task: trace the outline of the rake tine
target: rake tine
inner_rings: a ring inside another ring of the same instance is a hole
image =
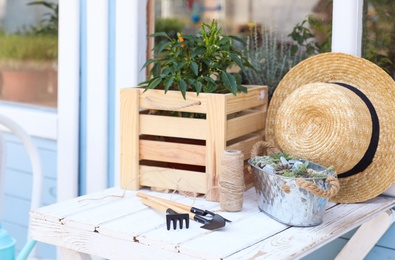
[[[178,213],[170,208],[157,202],[150,200],[146,199],[142,199],[142,203],[150,207],[154,208],[163,212],[166,212],[166,222],[167,230],[170,230],[170,226],[172,222],[174,231],[177,227],[177,222],[181,223],[180,224],[180,229],[182,229],[183,225],[183,223],[184,219],[186,223],[186,228],[189,228],[189,221],[190,215],[187,213]]]
[[[170,223],[173,223],[173,229],[175,230],[177,226],[177,221],[179,224],[180,230],[181,228],[182,230],[184,221],[185,221],[186,227],[188,230],[189,226],[189,214],[182,214],[178,213],[170,208],[169,207],[166,211],[166,221],[168,231],[170,228]]]

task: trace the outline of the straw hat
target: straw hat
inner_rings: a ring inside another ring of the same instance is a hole
[[[275,91],[269,105],[266,126],[266,139],[275,141],[282,151],[309,160],[327,167],[333,165],[340,181],[340,192],[330,200],[337,202],[344,203],[362,202],[377,196],[389,188],[395,181],[395,83],[391,77],[379,67],[365,59],[342,53],[326,53],[317,55],[303,61],[290,70],[281,81]]]

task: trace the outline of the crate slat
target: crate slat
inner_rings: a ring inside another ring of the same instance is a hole
[[[266,112],[267,111],[253,110],[249,110],[245,115],[231,119],[227,121],[227,129],[226,140],[231,140],[238,137],[257,131],[264,128],[265,124],[265,122],[261,120],[261,118],[265,118]]]
[[[205,194],[207,191],[206,178],[206,174],[203,172],[197,172],[157,167],[141,165],[140,168],[140,182],[142,186],[153,187],[160,189],[170,189],[180,191],[187,191]]]
[[[144,140],[140,140],[140,160],[147,160],[178,163],[205,166],[206,152],[206,147],[201,145],[186,144],[180,143],[164,142],[158,141]]]
[[[266,110],[268,102],[267,89],[263,88],[258,88],[249,86],[248,90],[248,94],[242,93],[241,93],[237,96],[230,94],[227,95],[227,114],[231,114],[234,113],[248,109],[260,106],[263,106],[262,109]]]
[[[204,140],[206,137],[206,121],[201,119],[189,118],[173,117],[169,116],[147,115],[140,115],[140,134],[160,136],[164,136],[195,139]]]
[[[127,187],[134,190],[139,189],[140,187],[138,176],[139,166],[139,158],[135,155],[139,153],[139,146],[137,145],[139,141],[139,105],[138,107],[139,97],[138,92],[134,92],[127,89],[121,89],[120,112],[121,110],[120,121],[120,129],[121,133],[120,142],[120,147],[121,151],[120,156],[121,161],[120,164],[120,169],[121,173],[120,182],[122,187]]]
[[[164,95],[164,90],[159,90],[153,89],[146,92],[142,89],[138,89],[140,92],[140,108],[157,110],[176,111],[188,112],[197,113],[207,113],[207,102],[206,100],[207,96],[205,93],[201,93],[198,97],[195,93],[189,92],[186,93],[186,99],[184,100],[180,92],[174,91],[169,91]],[[199,102],[199,105],[194,103]]]

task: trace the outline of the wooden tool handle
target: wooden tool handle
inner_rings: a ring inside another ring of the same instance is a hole
[[[186,213],[188,214],[190,219],[194,221],[195,214],[188,211],[190,210],[180,207],[176,205],[175,204],[186,206],[188,209],[189,207],[188,206],[178,203],[172,204],[170,200],[163,199],[153,196],[138,192],[136,195],[141,198],[142,198],[142,201],[144,204],[162,211],[165,212],[169,208],[173,209],[174,210],[179,213]]]
[[[147,194],[139,192],[137,192],[136,196],[142,198],[156,201],[162,203],[166,203],[164,204],[175,206],[179,208],[184,210],[185,211],[190,211],[192,207],[191,207],[187,205],[183,204],[173,201],[157,197]]]
[[[158,210],[162,212],[166,212],[166,210],[170,207],[167,207],[167,206],[156,202],[152,200],[142,198],[142,203],[150,207]]]

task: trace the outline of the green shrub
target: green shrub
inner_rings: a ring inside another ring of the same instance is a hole
[[[292,47],[294,45],[289,44],[285,39],[278,37],[275,31],[270,31],[263,27],[260,30],[256,27],[252,27],[249,36],[247,37],[246,46],[244,52],[251,64],[255,69],[255,70],[247,68],[244,72],[244,78],[247,84],[256,85],[264,85],[268,86],[269,94],[270,99],[279,82],[290,69],[302,60],[308,56],[302,52],[294,53]]]
[[[14,34],[10,35],[0,35],[0,60],[55,60],[57,57],[57,37],[48,35],[21,35]]]
[[[0,35],[0,70],[15,70],[38,69],[43,69],[49,66],[54,66],[52,65],[57,59],[57,37],[49,35],[25,35],[13,34],[11,35]]]

